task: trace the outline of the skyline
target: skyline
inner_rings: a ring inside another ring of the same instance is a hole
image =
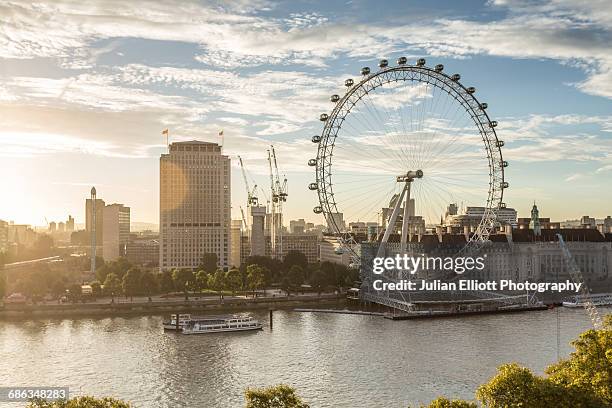
[[[267,187],[266,147],[276,145],[280,169],[290,181],[285,220],[303,218],[321,225],[323,218],[312,213],[317,196],[306,188],[315,175],[305,162],[316,154],[309,138],[321,130],[318,114],[330,111],[329,95],[342,92],[344,78],[358,78],[361,66],[375,66],[379,58],[427,58],[428,65],[442,63],[449,71],[461,73],[463,84],[476,87],[479,100],[489,103],[489,115],[499,122],[498,136],[505,141],[504,156],[510,163],[505,202],[526,217],[535,199],[544,217],[556,220],[575,219],[586,214],[600,219],[610,214],[612,193],[607,187],[612,170],[612,46],[612,12],[604,1],[575,6],[568,1],[529,3],[518,1],[491,1],[465,7],[450,2],[424,6],[407,5],[399,2],[378,8],[366,2],[349,2],[337,8],[328,4],[248,2],[225,5],[187,2],[177,5],[133,2],[118,11],[108,2],[78,5],[61,2],[38,6],[25,2],[0,6],[4,29],[0,36],[0,110],[0,172],[16,177],[3,177],[0,186],[5,196],[22,198],[0,202],[0,219],[42,226],[45,218],[58,221],[72,214],[78,223],[84,223],[84,202],[92,185],[106,202],[120,202],[133,209],[133,221],[159,223],[159,156],[166,150],[162,130],[169,127],[171,142],[192,139],[219,142],[218,131],[225,130],[224,152],[232,158],[232,218],[240,218],[239,205],[245,205],[246,195],[236,157],[239,153],[258,184]]]

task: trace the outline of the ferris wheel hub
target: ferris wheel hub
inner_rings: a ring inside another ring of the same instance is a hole
[[[422,178],[423,176],[423,171],[419,169],[420,170],[412,171],[412,170],[402,175],[396,177],[397,182],[411,182],[416,178]]]

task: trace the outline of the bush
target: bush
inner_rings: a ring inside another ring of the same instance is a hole
[[[88,396],[76,397],[69,400],[62,400],[50,402],[39,399],[34,400],[27,405],[27,408],[133,408],[129,403],[123,401],[108,397],[100,399]]]

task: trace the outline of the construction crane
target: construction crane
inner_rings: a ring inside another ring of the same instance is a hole
[[[283,226],[282,213],[282,203],[287,201],[288,194],[287,189],[287,181],[286,177],[281,184],[280,178],[275,150],[273,144],[268,151],[267,150],[270,176],[271,192],[271,221],[270,225],[271,239],[271,250],[273,258],[279,258],[279,255],[282,255],[282,230]]]
[[[247,232],[247,236],[250,238],[249,226],[248,225],[247,220],[245,216],[244,210],[242,206],[240,206],[241,216],[242,216],[242,220],[244,227]]]
[[[596,307],[592,302],[589,290],[584,280],[584,278],[575,260],[563,239],[562,234],[557,234],[560,246],[566,262],[568,266],[570,277],[576,285],[581,283],[580,290],[580,298],[576,299],[581,301],[591,320],[594,327],[597,331],[603,327],[601,318]]]
[[[250,188],[245,168],[242,158],[239,155],[238,157],[241,169],[242,175],[246,190],[247,194],[247,204],[250,206],[258,206],[258,199],[255,193],[257,188],[257,184],[254,184],[252,189]]]

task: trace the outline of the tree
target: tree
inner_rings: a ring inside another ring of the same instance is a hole
[[[79,299],[82,295],[82,288],[81,284],[77,283],[72,283],[68,288],[69,295],[70,297],[73,302]]]
[[[161,292],[166,293],[172,292],[174,289],[174,283],[173,279],[172,272],[168,271],[163,271],[160,277],[159,278],[160,284],[160,288]]]
[[[527,368],[521,367],[516,363],[505,364],[498,368],[498,373],[487,383],[480,386],[477,391],[477,398],[486,406],[492,408],[517,407],[544,408],[550,407],[563,408],[595,408],[605,406],[602,401],[597,399],[594,394],[586,393],[575,387],[565,387],[547,379],[535,375]]]
[[[199,270],[203,270],[211,274],[215,272],[218,266],[218,258],[216,254],[214,253],[205,253],[202,257],[201,262],[198,268]]]
[[[148,271],[141,274],[140,281],[140,288],[142,292],[147,295],[150,301],[153,293],[157,292],[158,288],[158,282],[155,275]]]
[[[197,289],[201,292],[202,291],[208,287],[208,282],[209,274],[204,270],[199,270],[196,274],[195,280]]]
[[[188,269],[176,269],[172,272],[172,276],[176,290],[182,290],[184,294],[186,300],[188,300],[188,287],[194,285],[195,277],[192,271]]]
[[[308,265],[307,257],[301,251],[293,250],[288,251],[283,260],[283,263],[286,270],[290,270],[291,267],[295,265],[299,266],[304,270]]]
[[[99,281],[94,281],[90,283],[91,289],[92,287],[92,296],[97,297],[101,295],[102,293],[102,289],[101,285]]]
[[[234,296],[236,292],[242,288],[242,278],[240,270],[235,268],[231,268],[226,274],[225,279],[225,285],[227,289],[231,291]]]
[[[551,381],[564,387],[575,387],[586,392],[594,394],[612,407],[612,313],[604,318],[603,330],[588,330],[580,335],[578,339],[570,343],[577,349],[568,358],[548,367],[546,371]]]
[[[294,287],[298,287],[304,283],[304,272],[303,268],[298,265],[293,265],[289,270],[287,277],[288,277],[290,284]]]
[[[439,397],[431,402],[430,404],[425,406],[421,404],[421,408],[477,408],[478,406],[474,403],[461,400],[450,400],[443,397]]]
[[[327,282],[326,276],[324,274],[320,269],[317,269],[312,275],[310,280],[310,284],[315,291],[320,295],[326,286]]]
[[[287,385],[281,384],[276,386],[259,389],[247,389],[245,392],[246,404],[246,408],[308,408],[309,406],[301,400],[299,396],[297,396],[294,389]]]
[[[100,399],[88,396],[83,397],[76,397],[69,400],[60,400],[49,402],[42,399],[35,399],[28,403],[27,408],[131,408],[132,406],[128,403],[123,401],[108,397]]]
[[[142,274],[141,270],[137,267],[131,267],[123,277],[122,282],[122,288],[124,293],[126,297],[129,296],[133,301],[133,296],[139,293],[140,289],[140,283]]]
[[[114,301],[114,297],[120,292],[121,288],[121,281],[118,276],[114,273],[109,273],[106,277],[104,284],[104,291],[106,294],[111,296],[113,303]]]
[[[225,286],[225,272],[221,269],[217,269],[214,273],[208,276],[208,287],[217,292],[220,298],[222,298],[222,291]]]
[[[254,264],[247,267],[247,277],[248,287],[253,291],[253,295],[255,298],[255,291],[260,288],[263,284],[264,280],[264,273],[263,268],[259,265]]]

